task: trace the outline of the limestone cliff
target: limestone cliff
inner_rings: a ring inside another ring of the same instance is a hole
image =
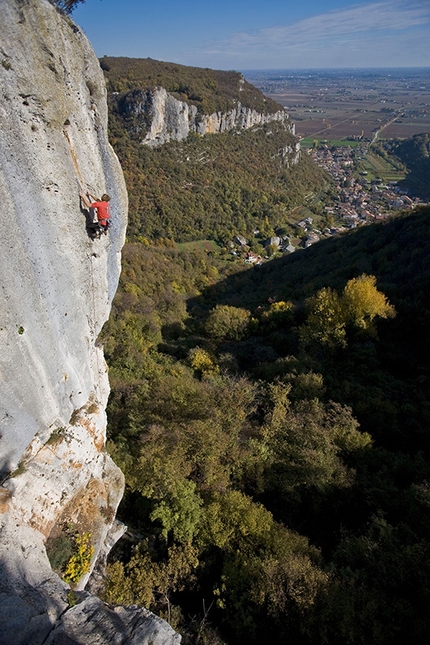
[[[289,120],[288,114],[284,110],[268,113],[262,113],[252,108],[242,105],[238,100],[236,107],[224,112],[220,111],[207,115],[201,115],[195,105],[177,99],[169,93],[162,86],[143,90],[135,89],[118,98],[118,110],[126,119],[132,116],[135,133],[142,132],[142,143],[152,146],[158,146],[170,140],[184,140],[190,133],[197,133],[203,136],[207,134],[221,133],[233,129],[246,129],[274,121],[282,121],[294,135],[294,125]]]
[[[94,553],[90,568],[122,532],[114,518],[123,489],[123,476],[104,450],[106,422],[105,408],[109,391],[107,368],[96,338],[108,316],[120,273],[120,255],[125,236],[127,196],[121,168],[107,140],[107,109],[105,83],[97,58],[83,33],[71,20],[61,15],[47,0],[1,0],[0,9],[0,248],[1,301],[0,312],[0,466],[3,476],[0,499],[0,641],[6,645],[50,643],[176,643],[179,638],[170,627],[144,610],[111,608],[82,590],[88,580],[89,572],[76,584],[78,605],[71,606],[68,586],[52,571],[45,547],[67,532],[89,533]],[[93,241],[87,234],[85,213],[80,206],[79,192],[83,189],[97,195],[110,193],[112,225],[109,234]]]

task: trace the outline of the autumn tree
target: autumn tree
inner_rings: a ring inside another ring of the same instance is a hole
[[[376,288],[376,277],[364,274],[348,281],[341,296],[331,288],[323,288],[313,297],[307,301],[308,315],[306,322],[299,330],[300,339],[305,345],[312,341],[330,347],[344,347],[346,343],[346,331],[348,326],[364,330],[370,333],[374,333],[373,321],[377,317],[386,319],[395,316],[395,309],[388,301],[385,295]]]
[[[346,321],[351,323],[355,326],[367,330],[371,330],[374,318],[379,317],[384,319],[394,317],[395,313],[395,309],[388,301],[385,295],[376,288],[376,277],[363,274],[360,277],[349,280],[344,289],[341,300],[341,307]]]

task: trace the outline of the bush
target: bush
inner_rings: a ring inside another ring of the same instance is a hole
[[[46,547],[47,553],[52,569],[57,572],[63,571],[66,565],[72,556],[73,554],[74,546],[72,537],[67,535],[62,535],[55,538],[48,540]]]
[[[226,305],[218,305],[211,311],[205,326],[205,329],[209,336],[218,340],[242,340],[248,333],[251,321],[251,315],[249,311],[242,308],[238,308]]]
[[[69,583],[76,583],[81,579],[84,574],[89,572],[92,558],[94,554],[94,547],[90,544],[91,533],[86,532],[81,535],[77,535],[74,537],[75,547],[75,551],[67,563],[64,574],[64,580]]]

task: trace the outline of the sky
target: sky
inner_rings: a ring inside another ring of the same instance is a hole
[[[72,18],[84,31],[91,42],[98,56],[122,56],[153,59],[201,67],[226,70],[347,68],[386,67],[430,67],[430,0],[216,0],[211,2],[190,0],[87,0],[75,8]]]

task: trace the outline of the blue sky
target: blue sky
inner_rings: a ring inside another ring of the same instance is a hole
[[[217,69],[280,69],[374,67],[430,67],[430,0],[297,0],[218,0],[208,3],[203,0],[87,0],[73,11],[73,19],[84,31],[92,43],[97,55],[141,57]]]

